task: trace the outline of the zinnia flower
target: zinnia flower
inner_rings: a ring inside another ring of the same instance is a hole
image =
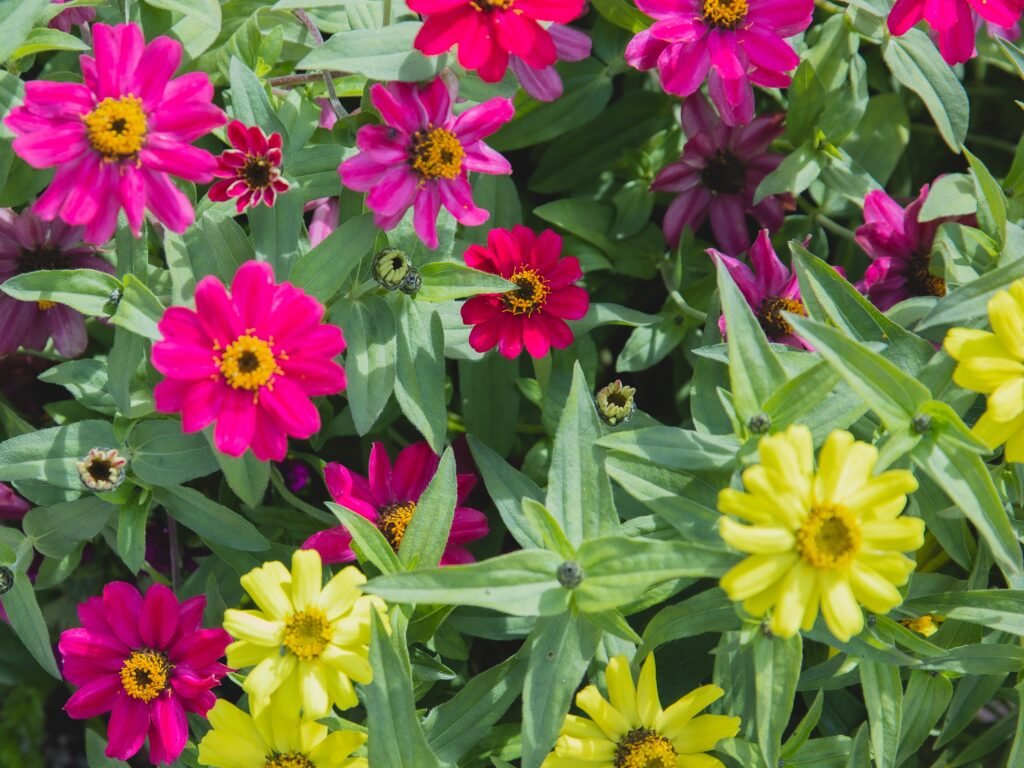
[[[697,230],[710,215],[712,233],[719,247],[732,254],[747,251],[751,244],[746,218],[749,214],[765,227],[774,230],[782,225],[785,207],[792,204],[790,195],[771,195],[755,205],[754,194],[761,181],[781,164],[783,156],[765,152],[771,142],[783,133],[782,115],[759,116],[746,127],[727,127],[704,97],[698,94],[687,99],[682,106],[682,126],[687,139],[681,159],[660,170],[651,186],[652,190],[679,193],[666,212],[663,225],[666,238],[673,247],[677,245],[684,227]]]
[[[530,96],[541,101],[554,101],[563,94],[563,84],[560,76],[553,64],[536,69],[518,56],[512,55],[509,64],[521,86]],[[580,61],[587,58],[591,54],[592,43],[590,38],[585,32],[560,24],[553,24],[548,27],[547,31],[555,45],[556,56],[558,61]]]
[[[426,442],[413,443],[400,452],[393,467],[383,444],[375,441],[371,450],[367,477],[358,474],[337,463],[328,463],[324,471],[328,489],[335,502],[361,515],[375,524],[396,552],[416,511],[418,501],[438,469],[439,459]],[[487,518],[482,512],[461,505],[475,486],[476,478],[473,474],[458,474],[457,479],[457,502],[446,549],[440,563],[444,565],[468,563],[476,560],[463,545],[486,536],[489,530]],[[316,549],[327,564],[350,562],[357,558],[351,547],[351,536],[342,525],[313,535],[303,544],[303,548]]]
[[[803,315],[807,314],[802,299],[796,273],[789,270],[779,259],[769,237],[768,230],[764,229],[759,234],[749,253],[752,269],[737,259],[726,255],[715,249],[708,249],[709,256],[723,263],[750,307],[769,340],[799,348],[810,349],[809,345],[793,332],[793,328],[782,316],[782,311]],[[725,336],[726,330],[724,313],[719,322],[720,329]]]
[[[17,494],[11,487],[4,483],[0,483],[0,520],[21,520],[27,511],[32,508],[32,504]]]
[[[414,46],[426,55],[440,55],[458,45],[458,63],[468,70],[476,70],[483,81],[493,83],[501,80],[509,64],[510,54],[517,56],[529,67],[540,70],[556,62],[556,45],[543,22],[568,23],[583,14],[584,0],[409,0],[408,5],[411,10],[424,16],[425,21],[414,42]]]
[[[221,202],[237,197],[236,208],[240,214],[248,207],[254,207],[262,203],[272,208],[278,194],[288,191],[290,184],[281,177],[282,151],[282,138],[280,133],[272,133],[268,138],[259,126],[246,126],[235,119],[227,126],[227,135],[233,149],[225,150],[218,158],[214,175],[222,179],[213,184],[208,193],[211,200]]]
[[[367,736],[357,731],[347,730],[329,733],[327,726],[314,722],[302,722],[272,708],[265,709],[255,719],[226,700],[219,700],[210,711],[208,717],[212,727],[200,741],[198,758],[199,764],[213,768],[369,768],[366,758],[353,757],[352,753],[365,743]]]
[[[687,694],[663,710],[658,693],[654,656],[650,653],[643,664],[639,678],[635,684],[626,656],[612,657],[606,668],[607,700],[592,683],[576,694],[576,704],[588,717],[567,715],[554,750],[544,761],[543,768],[643,768],[658,766],[666,768],[724,768],[721,761],[706,753],[722,740],[735,737],[739,730],[740,718],[732,716],[696,714],[724,695],[724,691],[716,685],[704,685]]]
[[[879,309],[885,311],[901,301],[916,296],[944,296],[946,292],[946,281],[930,272],[932,246],[939,224],[950,221],[973,223],[974,217],[942,217],[922,223],[917,219],[929,193],[929,184],[922,187],[920,194],[905,210],[883,190],[872,191],[865,197],[864,208],[865,223],[856,230],[855,239],[872,260],[859,287]]]
[[[720,518],[720,535],[729,545],[751,555],[723,575],[720,586],[751,615],[761,617],[771,609],[770,630],[779,637],[791,637],[801,629],[811,630],[820,609],[832,634],[843,643],[862,631],[864,620],[861,606],[883,615],[903,601],[897,586],[905,585],[916,563],[901,553],[917,550],[923,545],[924,521],[901,515],[908,494],[918,489],[917,481],[909,470],[888,470],[872,476],[879,454],[876,448],[841,430],[832,431],[821,449],[815,471],[812,437],[808,427],[794,425],[781,433],[761,438],[759,445],[760,464],[747,468],[742,475],[746,492],[727,487],[719,493],[718,506],[721,513],[741,518],[742,524],[729,517]]]
[[[310,246],[314,247],[324,240],[338,227],[340,220],[340,201],[338,197],[325,197],[307,201],[304,205],[304,212],[313,212],[308,228]],[[317,98],[316,101],[321,107],[318,127],[330,131],[337,122],[338,117],[327,98]]]
[[[70,33],[73,26],[78,26],[86,24],[95,20],[97,13],[96,8],[92,7],[75,7],[60,11],[48,24],[49,28],[57,29],[66,33]],[[72,0],[51,0],[51,3],[61,5],[69,2]]]
[[[168,307],[158,327],[164,339],[153,345],[152,364],[167,377],[154,390],[156,409],[163,413],[182,412],[182,430],[193,433],[216,421],[214,437],[218,450],[233,456],[241,456],[250,446],[258,459],[281,461],[287,453],[287,436],[307,439],[320,429],[320,416],[310,397],[337,393],[346,387],[345,371],[333,359],[346,348],[340,327],[322,323],[325,307],[292,283],[275,283],[272,268],[266,263],[251,261],[240,266],[232,282],[230,296],[218,278],[209,275],[198,282],[195,293],[196,311],[183,307]]]
[[[425,85],[395,82],[371,87],[371,100],[387,125],[362,126],[357,135],[357,145],[361,152],[338,166],[342,182],[354,190],[367,192],[366,205],[374,211],[377,226],[386,230],[394,228],[409,208],[414,205],[414,227],[417,234],[429,248],[437,248],[436,220],[442,203],[463,225],[476,226],[487,220],[489,213],[475,205],[467,175],[469,171],[492,174],[511,174],[509,161],[481,141],[513,118],[514,110],[510,99],[494,98],[454,116],[451,110],[457,88],[457,81],[437,78]]]
[[[178,758],[188,739],[187,711],[204,717],[216,700],[212,691],[229,669],[219,662],[231,640],[223,629],[198,629],[207,600],[201,595],[179,603],[172,590],[158,583],[150,587],[144,598],[132,584],[114,581],[104,586],[102,598],[94,597],[81,604],[77,610],[82,627],[63,631],[59,643],[64,677],[79,688],[63,707],[73,719],[90,719],[110,711],[106,756],[127,761],[140,750],[148,734],[150,761],[156,764],[171,763]]]
[[[472,245],[463,255],[468,266],[479,270],[497,274],[520,287],[506,293],[474,296],[462,305],[461,314],[464,323],[475,326],[470,333],[469,344],[480,353],[497,346],[502,355],[511,359],[517,357],[524,347],[535,358],[545,357],[551,347],[563,350],[573,342],[573,332],[565,321],[581,319],[589,310],[589,297],[585,289],[572,284],[583,276],[576,257],[561,257],[563,239],[556,233],[547,229],[538,235],[528,228],[517,224],[512,230],[492,229],[488,234],[487,247]]]
[[[60,221],[47,222],[28,210],[19,215],[6,208],[0,210],[0,284],[12,277],[40,270],[88,268],[113,273],[113,267],[95,254],[95,250],[82,244],[83,228],[71,227]],[[66,357],[77,357],[85,351],[87,340],[84,317],[72,308],[49,301],[20,301],[0,292],[0,355],[11,353],[20,346],[29,349],[43,349],[51,337],[57,352]]]
[[[34,168],[58,167],[48,189],[36,200],[33,210],[46,221],[61,218],[70,225],[85,225],[85,240],[102,244],[112,236],[122,207],[134,234],[140,236],[145,208],[170,230],[181,233],[194,221],[194,212],[187,196],[174,185],[169,174],[199,183],[211,180],[216,162],[211,154],[190,144],[226,121],[223,112],[212,103],[213,87],[206,73],[193,72],[171,79],[182,58],[182,44],[163,35],[146,44],[138,24],[94,25],[94,56],[79,57],[85,84],[36,80],[25,82],[25,101],[3,120],[14,133],[13,151]]]
[[[972,11],[987,22],[1005,29],[1014,27],[1020,19],[1024,6],[1015,0],[926,0],[897,0],[888,17],[888,29],[894,35],[901,36],[923,19],[932,27],[938,38],[938,47],[943,58],[950,66],[967,61],[975,54],[975,39],[976,29]]]
[[[754,114],[754,98],[751,83],[766,87],[787,87],[792,80],[787,73],[798,66],[800,59],[786,39],[797,35],[811,24],[814,5],[813,0],[788,0],[784,2],[749,2],[745,0],[637,0],[637,7],[656,20],[650,28],[637,34],[626,48],[625,58],[630,65],[641,70],[658,69],[663,89],[669,93],[685,97],[695,93],[707,78],[709,94],[728,125],[749,123]]]
[[[241,584],[258,608],[254,610],[227,609],[224,615],[224,628],[237,640],[227,648],[228,663],[235,668],[253,667],[243,682],[252,713],[258,718],[274,697],[285,711],[301,712],[303,720],[315,720],[329,715],[332,704],[344,710],[359,704],[352,681],[367,685],[373,677],[368,658],[372,610],[385,614],[385,603],[375,596],[364,595],[359,588],[367,579],[355,566],[345,567],[322,587],[322,563],[318,551],[299,549],[293,555],[291,572],[279,561],[266,563],[241,577]]]
[[[1024,278],[1011,284],[1008,291],[997,291],[988,302],[987,308],[992,331],[963,328],[951,328],[944,342],[944,349],[958,362],[953,374],[953,381],[959,386],[988,396],[986,410],[973,428],[974,434],[992,450],[1005,443],[1005,459],[1009,462],[1024,462],[1024,331]]]

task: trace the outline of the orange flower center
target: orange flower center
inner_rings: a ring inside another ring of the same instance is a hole
[[[931,273],[930,268],[930,255],[916,252],[910,261],[907,273],[907,283],[909,292],[913,296],[929,296],[944,297],[947,291],[945,280]]]
[[[726,29],[735,29],[747,16],[749,9],[747,0],[703,0],[703,18],[705,22],[713,26]]]
[[[275,753],[268,756],[263,768],[316,768],[315,764],[305,755],[293,752],[283,754]]]
[[[409,165],[425,180],[431,180],[439,178],[456,179],[460,174],[465,153],[463,146],[455,134],[447,129],[433,128],[434,129],[416,131],[412,136]]]
[[[376,524],[378,528],[395,551],[398,551],[408,526],[416,509],[416,501],[407,501],[403,503],[391,504],[380,510]]]
[[[163,653],[151,650],[133,650],[120,669],[120,677],[123,688],[129,697],[149,703],[168,687],[168,679],[171,667]]]
[[[530,316],[542,310],[550,293],[550,288],[547,280],[533,269],[520,267],[508,278],[510,282],[515,283],[519,288],[501,295],[501,300],[504,311],[516,315],[525,315]]]
[[[756,315],[759,322],[769,339],[776,339],[791,333],[794,328],[781,316],[783,311],[795,314],[806,315],[806,310],[802,302],[796,299],[771,296],[764,299]]]
[[[127,95],[117,99],[108,97],[102,100],[93,110],[82,117],[87,129],[88,139],[93,149],[103,155],[105,160],[113,161],[135,156],[142,149],[147,133],[147,121],[140,99],[132,95]]]
[[[678,756],[670,740],[656,731],[644,728],[636,728],[629,731],[618,744],[615,754],[614,768],[675,768]]]
[[[797,549],[802,559],[815,568],[826,570],[835,570],[847,565],[854,557],[861,544],[860,526],[855,516],[842,507],[824,506],[815,506],[796,534]]]
[[[316,607],[294,613],[286,620],[283,644],[287,650],[300,659],[305,660],[311,660],[319,657],[330,641],[332,636],[332,630],[325,614]]]
[[[232,388],[258,392],[263,386],[272,387],[272,376],[284,374],[278,363],[278,358],[287,359],[285,353],[279,353],[276,357],[272,349],[274,339],[265,340],[253,335],[254,330],[248,329],[245,334],[238,337],[225,348],[222,354],[214,359],[218,365],[220,373]]]

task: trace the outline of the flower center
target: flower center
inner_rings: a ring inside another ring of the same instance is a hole
[[[54,308],[57,304],[55,302],[47,300],[40,300],[36,302],[37,304],[37,308],[43,311],[47,311]]]
[[[737,194],[743,191],[745,187],[745,177],[746,163],[731,152],[723,149],[709,158],[701,172],[702,183],[708,189],[717,194]]]
[[[946,284],[944,279],[931,273],[930,268],[930,255],[922,253],[915,253],[910,260],[907,271],[907,284],[909,292],[912,296],[931,296],[942,297],[946,295]]]
[[[756,314],[758,320],[766,335],[773,340],[789,334],[793,332],[793,327],[781,316],[783,311],[806,316],[806,310],[801,300],[774,296],[768,296],[763,299],[761,306]]]
[[[17,260],[16,274],[24,274],[40,270],[63,269],[67,267],[66,259],[62,251],[58,248],[42,246],[32,250],[22,250]]]
[[[517,315],[525,315],[530,316],[543,309],[550,291],[547,280],[533,269],[520,267],[508,279],[519,287],[515,290],[502,294],[501,299],[504,311]]]
[[[416,509],[416,501],[407,501],[402,503],[390,504],[379,511],[376,525],[394,550],[398,551],[406,530]]]
[[[644,728],[636,728],[629,731],[618,744],[615,754],[614,768],[675,768],[677,761],[677,754],[670,740],[655,731]]]
[[[293,752],[284,754],[274,753],[268,756],[264,768],[316,768],[315,764],[305,755]]]
[[[101,101],[93,110],[82,117],[87,128],[89,144],[109,162],[135,156],[143,146],[147,130],[147,120],[142,108],[142,101],[134,96],[129,95],[116,99],[108,97]]]
[[[249,328],[244,335],[240,336],[230,343],[219,358],[215,357],[220,372],[233,389],[244,389],[255,392],[264,386],[272,386],[272,378],[275,374],[284,375],[272,350],[273,339],[266,341],[252,335],[253,331]],[[281,352],[280,357],[287,360],[286,355]]]
[[[459,176],[465,152],[461,143],[454,133],[441,127],[428,130],[419,130],[412,134],[411,141],[409,162],[412,168],[419,173],[424,180],[431,180],[439,178],[453,179]]]
[[[168,678],[171,667],[164,653],[146,649],[144,650],[133,650],[122,666],[120,672],[121,684],[129,697],[149,703],[168,687]]]
[[[911,630],[926,637],[933,635],[938,631],[938,624],[942,622],[931,614],[927,614],[916,618],[908,619],[900,619],[899,623]]]
[[[485,12],[490,12],[496,10],[509,10],[514,3],[514,0],[475,0],[469,4],[478,11]]]
[[[726,29],[734,29],[746,18],[749,9],[747,0],[703,0],[703,18],[705,22],[713,26]]]
[[[292,654],[303,660],[317,659],[329,643],[332,636],[332,631],[325,614],[317,608],[310,608],[303,611],[299,611],[293,614],[286,620],[283,644]]]
[[[269,161],[265,157],[255,156],[249,156],[241,171],[241,175],[249,187],[253,189],[263,189],[270,185],[272,178],[272,167]]]
[[[847,565],[853,558],[861,544],[860,527],[855,517],[843,507],[823,506],[815,506],[796,534],[798,552],[805,562],[819,569],[834,570]]]

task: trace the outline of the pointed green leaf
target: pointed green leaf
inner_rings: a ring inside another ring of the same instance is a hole
[[[406,568],[414,563],[418,567],[434,566],[438,564],[448,543],[455,511],[457,495],[456,468],[453,451],[449,446],[441,457],[436,473],[416,504],[416,509],[406,529],[398,550],[399,559]]]
[[[895,768],[902,724],[903,699],[903,690],[899,667],[865,659],[860,659],[858,669],[868,715],[871,745],[876,768]]]
[[[802,663],[802,643],[800,634],[788,639],[768,636],[760,631],[755,633],[753,640],[754,663],[758,674],[755,679],[756,701],[756,716],[758,743],[767,765],[773,766],[779,763],[783,735],[791,715]]]

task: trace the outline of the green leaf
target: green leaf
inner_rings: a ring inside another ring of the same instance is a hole
[[[949,216],[966,216],[976,213],[978,205],[974,184],[971,177],[965,174],[947,174],[935,180],[930,187],[928,195],[919,213],[919,221],[930,221]]]
[[[121,506],[119,511],[116,542],[116,553],[132,573],[137,573],[142,568],[145,558],[147,524],[152,503],[152,496],[147,490],[133,496],[129,502]]]
[[[403,565],[421,567],[438,565],[447,545],[453,521],[457,497],[456,465],[452,448],[448,446],[441,458],[434,476],[416,503],[416,509],[408,525],[398,551],[399,558]]]
[[[394,315],[383,298],[371,295],[355,301],[341,301],[334,305],[331,319],[343,328],[347,343],[346,371],[347,377],[346,391],[356,431],[361,435],[369,432],[387,404],[394,390],[397,358],[396,326]]]
[[[706,633],[723,633],[738,630],[742,624],[736,608],[723,591],[716,587],[700,593],[675,604],[664,607],[652,617],[645,628],[643,635],[643,644],[638,652],[638,657],[655,650],[662,645],[680,639]]]
[[[609,434],[597,441],[598,445],[609,450],[647,460],[655,464],[673,469],[681,469],[694,471],[728,469],[733,463],[740,446],[732,435],[711,435],[673,427],[654,426]]]
[[[295,65],[299,69],[336,70],[363,75],[372,80],[413,82],[427,80],[438,74],[445,62],[445,57],[426,57],[414,48],[414,40],[421,27],[422,23],[406,21],[375,29],[350,29],[335,33],[321,46],[315,48]]]
[[[977,208],[978,222],[982,230],[1000,244],[1005,243],[1007,222],[1007,200],[1001,186],[984,164],[978,158],[965,148],[964,153],[969,162],[974,181],[975,193],[978,203]]]
[[[116,404],[118,410],[124,415],[143,415],[150,412],[151,392],[145,391],[140,403],[138,396],[134,402],[132,396],[132,385],[139,367],[145,356],[148,346],[145,339],[122,328],[115,328],[114,340],[108,359],[109,373],[107,387],[111,397]],[[140,394],[137,387],[136,394]]]
[[[161,302],[145,284],[133,275],[124,275],[123,294],[110,322],[148,339],[157,340],[162,338],[157,326],[166,310]]]
[[[598,13],[613,24],[634,34],[641,32],[650,27],[654,20],[624,0],[596,0],[593,4]]]
[[[858,667],[860,680],[867,709],[871,744],[876,768],[895,768],[896,762],[902,725],[903,691],[899,668],[895,666],[860,658]]]
[[[1003,290],[1016,280],[1024,276],[1024,259],[1019,259],[994,270],[967,284],[952,291],[938,301],[932,311],[922,319],[918,325],[918,330],[945,329],[955,325],[976,325],[987,320],[987,303],[996,291]]]
[[[807,741],[819,723],[823,711],[824,697],[823,691],[819,690],[812,704],[808,709],[791,735],[782,746],[781,758],[788,758],[800,750]]]
[[[4,29],[4,34],[0,40],[0,61],[7,61],[22,44],[30,34],[35,23],[49,6],[49,0],[4,0],[0,5],[0,28]]]
[[[376,724],[367,744],[369,760],[373,764],[399,768],[441,768],[441,763],[431,751],[416,713],[409,664],[404,652],[404,641],[389,635],[377,612],[372,610],[372,636],[369,652],[369,660],[373,673],[373,680],[363,688],[368,719]],[[396,646],[396,640],[402,643],[402,651]]]
[[[248,125],[258,125],[268,134],[276,132],[287,138],[287,132],[269,101],[265,87],[259,78],[238,58],[232,57],[229,65],[230,81],[231,109],[234,118]]]
[[[762,179],[755,192],[754,203],[758,203],[770,196],[786,193],[798,195],[804,191],[818,178],[827,159],[824,152],[816,148],[812,142],[807,142],[788,155],[779,166]]]
[[[902,765],[921,748],[949,704],[953,691],[952,683],[945,676],[932,674],[923,671],[913,670],[910,675],[902,706],[902,720],[898,754],[894,765]]]
[[[563,530],[544,505],[532,498],[526,496],[522,501],[523,514],[534,530],[539,532],[545,548],[560,555],[567,560],[573,560],[576,556],[575,548],[567,539]]]
[[[39,270],[13,276],[0,285],[0,290],[13,298],[23,301],[51,301],[69,306],[87,315],[106,316],[115,309],[110,297],[121,290],[122,285],[115,277],[99,270],[85,269],[69,270]]]
[[[92,448],[108,448],[117,446],[111,426],[108,422],[91,420],[60,427],[55,427],[17,436],[0,444],[0,480],[39,480],[55,487],[76,490],[84,490],[76,465]]]
[[[216,544],[221,544],[236,550],[251,551],[263,551],[269,547],[269,542],[250,522],[237,513],[209,499],[201,493],[188,487],[173,486],[153,488],[154,502],[163,506],[174,519],[200,536]]]
[[[81,542],[90,540],[104,528],[114,509],[111,504],[95,496],[88,496],[83,498],[46,507],[35,507],[27,512],[22,522],[23,529],[37,551],[47,556],[60,559],[66,556]]]
[[[472,564],[384,575],[368,581],[364,591],[381,596],[388,602],[476,606],[518,616],[542,616],[563,613],[568,606],[569,594],[556,580],[556,572],[563,559],[559,555],[545,550],[522,550]]]
[[[507,455],[513,446],[516,436],[515,431],[519,416],[520,396],[516,386],[518,371],[518,361],[512,361],[499,354],[483,355],[480,360],[458,360],[459,391],[461,398],[463,420],[468,434],[473,435],[502,456]]]
[[[932,594],[916,594],[902,605],[902,609],[912,613],[938,613],[949,619],[964,621],[1024,636],[1024,590],[998,589],[1000,590],[971,590],[959,592],[947,592]]]
[[[326,238],[306,253],[299,257],[292,265],[289,276],[289,281],[325,303],[339,291],[349,276],[362,262],[372,249],[378,231],[373,222],[373,214],[367,213],[348,219]]]
[[[788,639],[770,637],[761,631],[754,633],[753,644],[754,662],[757,672],[755,680],[756,700],[756,716],[758,743],[767,765],[772,766],[779,764],[782,738],[791,716],[802,664],[802,643],[800,634]]]
[[[27,649],[47,673],[60,680],[61,676],[55,660],[46,624],[40,609],[31,583],[26,573],[19,570],[13,572],[13,587],[0,597],[0,602],[5,610],[12,627]]]
[[[416,300],[436,302],[467,298],[475,295],[501,293],[517,290],[519,286],[506,280],[499,275],[479,271],[458,263],[438,261],[426,264],[420,269],[423,284],[416,294]]]
[[[184,434],[180,421],[159,419],[140,422],[129,435],[128,442],[133,454],[131,468],[135,475],[145,482],[160,485],[177,485],[216,472],[220,465],[206,438],[200,433]]]
[[[467,441],[488,493],[494,503],[505,526],[520,546],[525,549],[544,548],[542,535],[532,525],[522,513],[521,500],[528,498],[541,503],[545,495],[530,478],[511,466],[500,456],[471,433],[467,437]]]
[[[440,453],[445,441],[447,430],[447,410],[445,400],[444,334],[440,318],[432,313],[426,323],[415,301],[403,300],[398,318],[397,371],[395,386],[395,396],[404,414],[421,433],[436,453]]]
[[[1024,666],[1024,648],[1014,645],[993,643],[991,644],[971,644],[957,647],[940,656],[932,656],[922,661],[918,667],[923,670],[935,670],[967,674],[1002,675],[1019,672]]]
[[[303,198],[300,190],[292,189],[278,196],[273,207],[261,205],[249,209],[248,217],[257,259],[271,264],[276,276],[287,275],[298,258],[299,250],[299,239],[302,223]]]
[[[216,449],[212,441],[212,434],[208,429],[205,434],[211,450],[231,490],[249,507],[256,507],[261,503],[269,483],[271,467],[270,463],[259,460],[250,450],[238,458],[223,453]]]
[[[91,47],[75,36],[55,29],[43,28],[34,28],[29,33],[22,44],[10,56],[12,61],[44,52],[53,51],[89,51]]]
[[[326,506],[332,511],[351,536],[354,545],[364,562],[367,560],[374,564],[384,574],[404,571],[403,566],[390,544],[376,526],[363,516],[339,504],[327,502]]]
[[[183,45],[189,56],[194,59],[212,46],[220,34],[222,17],[220,3],[216,0],[142,0],[149,6],[172,12],[175,20],[170,31]]]

